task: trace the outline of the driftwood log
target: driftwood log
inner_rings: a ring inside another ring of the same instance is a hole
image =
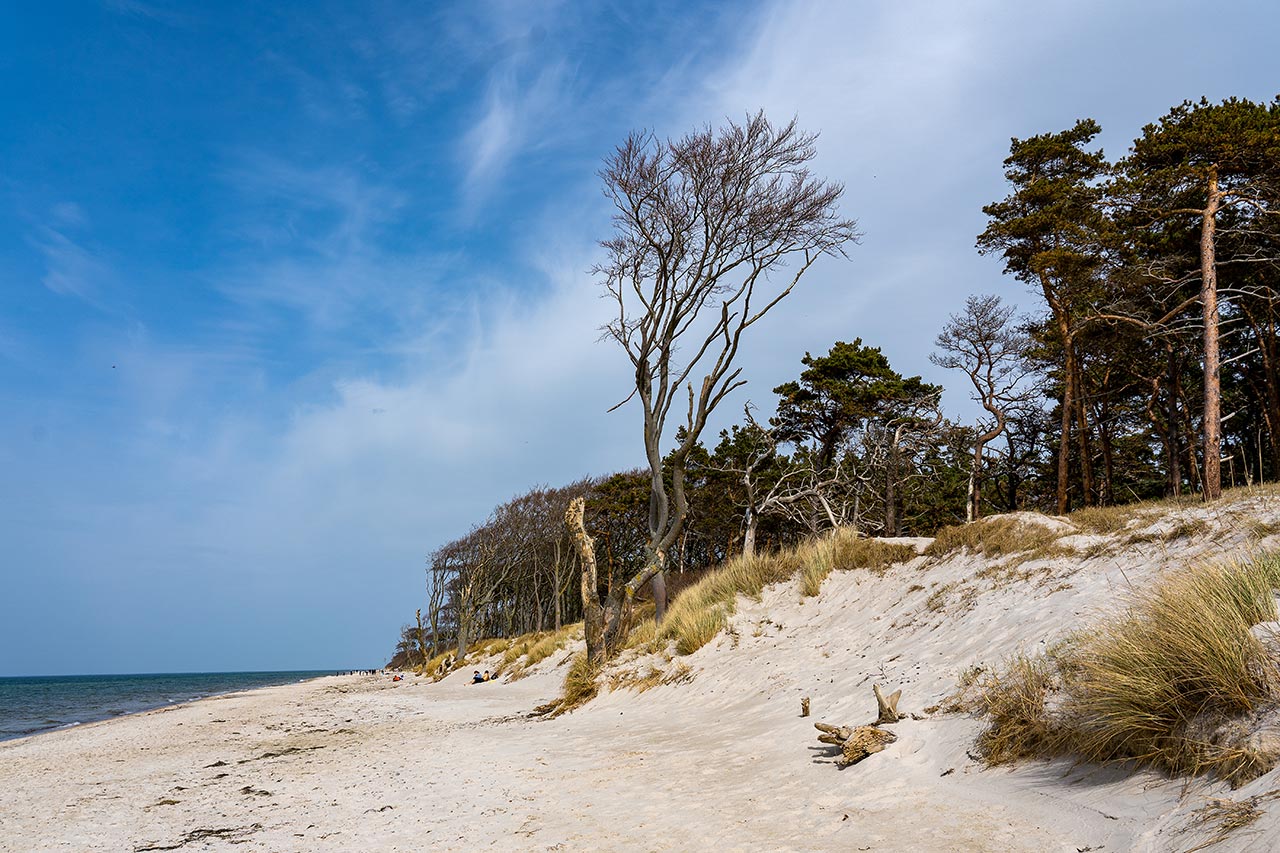
[[[860,726],[837,726],[820,722],[814,724],[821,733],[818,737],[818,741],[840,747],[843,754],[837,762],[841,767],[856,763],[875,753],[882,751],[888,745],[897,740],[897,735],[879,726],[897,722],[905,716],[897,711],[897,705],[901,695],[901,689],[885,697],[878,685],[873,685],[873,692],[877,701],[877,718],[873,724]]]

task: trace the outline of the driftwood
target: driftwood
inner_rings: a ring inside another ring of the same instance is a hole
[[[809,697],[803,697],[801,700],[801,717],[807,717],[810,713],[810,701]]]
[[[907,716],[896,711],[901,694],[899,689],[886,698],[878,685],[872,685],[878,708],[878,715],[874,724],[859,726],[837,726],[821,722],[815,723],[815,728],[822,732],[818,737],[818,741],[840,747],[843,755],[838,760],[839,766],[847,766],[858,762],[873,754],[881,751],[888,745],[897,740],[897,735],[878,726],[897,722]],[[807,712],[807,700],[803,707]]]
[[[899,714],[897,710],[897,705],[901,696],[901,689],[897,690],[886,698],[883,694],[878,684],[873,684],[873,692],[877,701],[878,713],[875,723],[880,724],[895,723],[907,715]]]
[[[873,754],[882,751],[887,745],[896,741],[897,735],[890,731],[873,726],[839,727],[823,723],[815,723],[815,727],[825,733],[817,737],[821,742],[839,746],[843,752],[838,762],[842,767],[856,763]]]

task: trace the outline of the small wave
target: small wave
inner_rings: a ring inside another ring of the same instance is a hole
[[[57,728],[68,728],[77,726],[81,725],[81,722],[75,721],[61,725]]]

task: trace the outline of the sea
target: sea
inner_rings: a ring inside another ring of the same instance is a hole
[[[0,677],[0,741],[26,736],[226,693],[296,682],[334,673],[328,671],[311,671],[196,673],[7,677]]]

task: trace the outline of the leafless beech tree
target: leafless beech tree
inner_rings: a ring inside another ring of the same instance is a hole
[[[941,353],[933,353],[929,359],[940,367],[964,370],[974,387],[974,398],[991,417],[977,426],[966,501],[966,520],[972,522],[980,516],[980,483],[985,445],[1004,431],[1011,407],[1027,398],[1031,390],[1027,384],[1030,368],[1025,357],[1027,337],[1013,322],[1014,306],[1003,306],[998,295],[969,296],[963,313],[952,315],[935,342]]]
[[[669,549],[679,536],[686,515],[685,466],[712,410],[743,381],[735,364],[743,334],[789,293],[821,255],[841,255],[858,236],[855,223],[838,215],[842,186],[813,177],[808,164],[814,157],[816,136],[799,131],[794,120],[776,128],[761,111],[741,124],[731,122],[719,129],[705,128],[666,142],[650,132],[633,132],[607,160],[601,174],[605,195],[615,204],[614,236],[602,243],[607,259],[594,269],[608,297],[616,303],[616,317],[604,327],[605,336],[620,344],[634,367],[634,391],[642,406],[644,447],[652,480],[645,567],[609,595],[602,640],[611,647],[635,592],[651,580],[660,619],[665,605],[664,567]],[[683,438],[668,458],[670,486],[664,482],[662,444],[673,405],[687,395]]]
[[[775,515],[803,518],[805,513],[794,508],[801,504],[809,505],[819,502],[821,490],[831,485],[813,465],[811,457],[798,454],[793,460],[779,453],[780,442],[774,429],[762,427],[755,418],[750,402],[744,407],[745,425],[735,428],[734,437],[741,449],[737,455],[726,453],[724,459],[711,461],[710,470],[732,477],[742,484],[744,503],[742,554],[747,557],[753,556],[759,522],[764,516]]]

